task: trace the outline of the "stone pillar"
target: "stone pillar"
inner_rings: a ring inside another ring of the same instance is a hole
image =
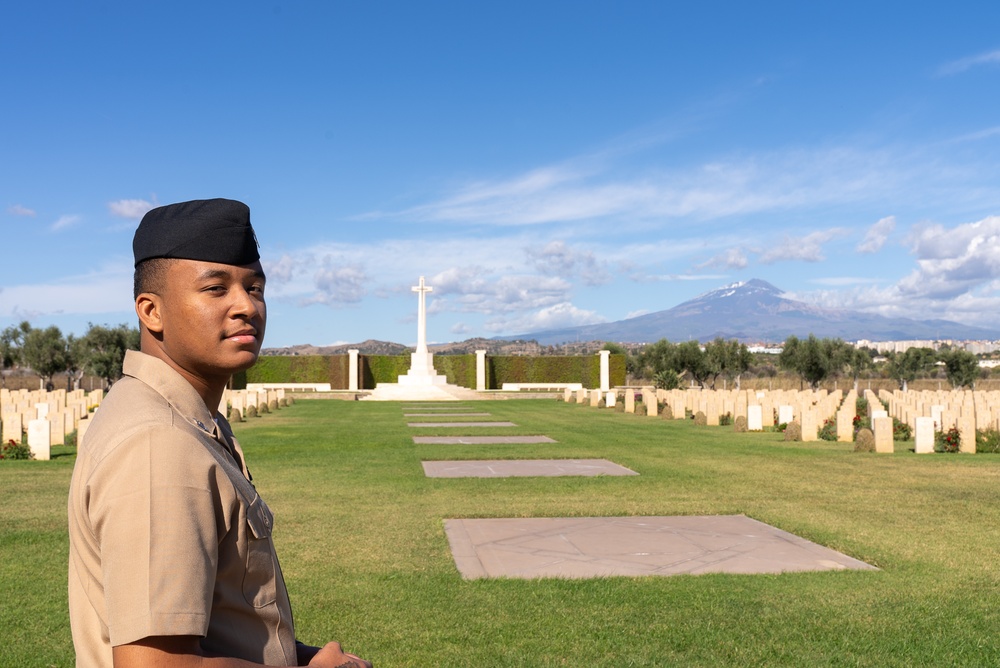
[[[598,353],[600,357],[600,389],[606,393],[610,388],[610,379],[609,360],[611,352],[607,350],[603,350]]]
[[[476,350],[476,389],[479,391],[483,391],[487,389],[486,384],[486,350]]]
[[[348,383],[348,391],[358,391],[359,387],[358,381],[359,375],[359,349],[348,349],[349,360]]]

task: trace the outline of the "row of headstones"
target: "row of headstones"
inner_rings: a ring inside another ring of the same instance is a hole
[[[850,393],[848,402],[840,390],[830,393],[824,391],[795,391],[681,390],[658,390],[648,386],[637,392],[633,389],[601,391],[591,390],[564,391],[564,401],[614,408],[621,397],[626,413],[635,413],[637,401],[641,401],[647,416],[655,417],[668,409],[672,419],[684,419],[687,414],[703,413],[708,426],[720,426],[723,416],[728,415],[735,421],[742,416],[746,421],[748,431],[760,431],[781,423],[787,424],[798,418],[803,428],[803,440],[818,440],[818,432],[823,420],[830,418],[837,412],[842,403],[853,410],[855,395]],[[853,440],[853,412],[846,423],[847,428],[837,434],[845,441]]]
[[[276,389],[262,390],[226,390],[220,404],[220,413],[227,415],[230,421],[245,419],[251,411],[256,415],[265,412],[272,412],[288,404],[288,400],[285,389]]]
[[[615,408],[621,393],[625,413],[636,413],[637,396],[642,402],[647,416],[657,416],[661,406],[669,407],[673,419],[685,419],[687,412],[704,414],[707,426],[719,425],[721,416],[728,414],[734,418],[745,417],[748,431],[761,431],[778,423],[788,424],[797,419],[801,428],[801,440],[807,442],[817,441],[820,427],[827,420],[835,420],[837,442],[854,442],[857,395],[853,389],[845,395],[840,391],[768,391],[661,390],[642,388],[637,395],[634,389],[601,391],[597,390],[564,390],[564,401]],[[949,409],[948,405],[926,405],[927,416],[913,416],[911,424],[915,440],[915,453],[934,453],[936,432],[955,427],[960,431],[961,452],[975,452],[976,410],[981,418],[989,409],[991,416],[997,415],[996,409],[990,409],[1000,397],[981,396],[971,399],[963,398],[962,410]],[[889,411],[883,410],[879,396],[867,389],[865,393],[876,453],[890,453],[894,451],[894,423]],[[901,411],[911,404],[896,396]],[[982,395],[1000,395],[994,392]],[[994,417],[991,425],[997,424]]]
[[[900,391],[889,392],[882,389],[876,398],[874,394],[869,398],[869,405],[874,400],[880,400],[889,406],[889,415],[910,426],[916,434],[957,429],[960,435],[960,452],[975,452],[975,436],[977,430],[1000,429],[1000,392],[996,391]]]
[[[63,445],[68,434],[76,432],[76,442],[80,443],[89,423],[89,414],[99,406],[104,396],[103,390],[86,391],[82,390],[67,391],[63,389],[51,391],[39,390],[16,390],[0,389],[0,437],[4,443],[11,441],[20,443],[26,433],[28,446],[36,460],[50,460],[52,445]]]

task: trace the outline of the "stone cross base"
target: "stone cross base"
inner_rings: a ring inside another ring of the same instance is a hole
[[[433,366],[433,353],[415,352],[411,354],[411,365],[407,374],[398,376],[398,384],[405,386],[420,386],[443,385],[447,384],[446,377],[437,373]]]

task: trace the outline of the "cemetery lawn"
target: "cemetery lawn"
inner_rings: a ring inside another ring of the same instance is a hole
[[[461,435],[455,428],[408,428],[405,423],[434,418],[404,418],[400,403],[301,400],[292,407],[234,426],[259,490],[276,514],[275,538],[292,599],[300,640],[316,643],[335,638],[379,667],[606,666],[1000,666],[1000,455],[914,455],[911,443],[896,443],[896,455],[855,454],[850,443],[785,443],[779,433],[735,434],[730,427],[695,427],[691,421],[667,421],[539,399],[469,402],[465,405],[519,425],[514,428],[476,428],[475,434],[549,435],[559,443],[523,445],[414,445],[410,436]],[[717,575],[579,580],[462,580],[454,565],[442,525],[445,518],[740,514],[744,514],[875,565],[881,571],[837,571],[775,575]],[[53,462],[0,462],[0,666],[72,666],[73,654],[66,608],[66,496],[74,458],[72,448],[57,448]],[[606,458],[639,472],[640,476],[583,478],[426,479],[421,459]]]

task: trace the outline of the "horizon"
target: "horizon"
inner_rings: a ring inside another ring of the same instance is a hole
[[[434,291],[428,295],[428,341],[438,344],[618,321],[670,308],[725,285],[757,278],[810,305],[997,329],[1000,303],[1000,126],[993,111],[1000,100],[1000,6],[882,7],[854,1],[830,6],[753,6],[727,1],[680,8],[664,3],[506,3],[501,6],[438,4],[241,3],[240,9],[182,1],[163,8],[121,2],[91,7],[65,1],[11,7],[0,44],[12,99],[3,112],[0,217],[0,329],[22,321],[81,335],[89,324],[133,324],[131,235],[149,207],[188,199],[231,197],[248,203],[268,278],[266,348],[339,345],[371,339],[415,345],[417,303],[410,289],[423,275]]]

